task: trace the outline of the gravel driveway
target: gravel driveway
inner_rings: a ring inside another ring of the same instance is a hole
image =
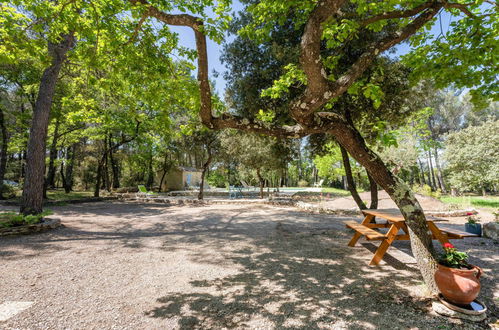
[[[53,207],[54,215],[62,220],[64,227],[50,232],[29,236],[0,238],[0,305],[16,302],[24,309],[0,324],[1,329],[220,329],[228,328],[257,329],[389,329],[397,328],[450,329],[488,328],[497,324],[499,291],[499,246],[486,239],[455,240],[455,245],[473,255],[472,262],[484,268],[486,274],[482,279],[482,298],[491,312],[486,323],[474,324],[439,317],[429,311],[430,301],[424,298],[424,288],[414,260],[410,255],[409,242],[396,242],[381,266],[371,267],[367,265],[376,245],[363,241],[355,248],[346,247],[351,234],[343,227],[343,217],[303,213],[293,208],[254,205],[166,206],[162,204],[146,204],[118,202],[107,202]]]

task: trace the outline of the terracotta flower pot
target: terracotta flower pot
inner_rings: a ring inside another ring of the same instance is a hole
[[[482,269],[474,265],[472,269],[464,269],[450,268],[439,264],[435,275],[435,280],[438,287],[445,299],[452,303],[462,305],[470,304],[478,295],[481,287],[479,279],[482,273]]]

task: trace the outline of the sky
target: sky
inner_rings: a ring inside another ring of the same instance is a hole
[[[220,57],[223,51],[223,44],[219,45],[208,38],[207,42],[208,60],[210,75],[210,79],[215,82],[215,91],[223,98],[226,85],[223,73],[227,70],[220,61]],[[184,27],[171,27],[171,30],[179,33],[181,46],[188,47],[194,49],[195,47],[195,39],[194,34],[190,28]],[[432,28],[432,33],[438,36],[441,32],[445,35],[449,28],[449,25],[453,18],[446,12],[442,12],[439,16],[437,23]],[[411,50],[407,42],[397,45],[395,54],[391,56],[397,57],[406,54]],[[237,0],[233,0],[232,11],[234,16],[245,7]],[[224,40],[229,43],[232,38],[228,37]],[[217,76],[214,72],[220,73]]]

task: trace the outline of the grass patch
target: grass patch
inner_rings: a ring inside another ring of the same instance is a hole
[[[327,187],[321,189],[321,192],[301,191],[297,192],[293,195],[293,199],[314,202],[321,201],[328,198],[332,199],[340,197],[350,196],[350,192],[346,190],[335,188],[331,188]]]
[[[457,197],[451,196],[443,196],[439,199],[443,202],[447,204],[453,204],[457,205],[461,208],[478,207],[482,208],[499,209],[499,196],[461,196]]]
[[[49,200],[61,201],[62,202],[70,200],[86,199],[87,198],[93,197],[93,192],[89,191],[82,191],[66,193],[62,190],[49,190],[51,191],[47,191],[47,196]]]
[[[334,196],[342,197],[346,196],[350,196],[350,192],[347,190],[345,190],[337,188],[326,187],[321,189],[322,193],[328,193]],[[358,189],[358,192],[363,192],[363,190],[362,189]]]

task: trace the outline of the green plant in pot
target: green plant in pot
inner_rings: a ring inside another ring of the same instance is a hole
[[[482,228],[481,229],[480,219],[481,218],[470,215],[467,219],[467,223],[465,223],[465,231],[471,233],[481,236]]]
[[[435,274],[435,280],[440,292],[447,301],[457,305],[469,305],[478,295],[481,288],[479,279],[483,271],[479,267],[472,265],[467,262],[468,256],[465,252],[459,252],[450,242],[443,245],[444,252],[440,255],[438,268]]]

